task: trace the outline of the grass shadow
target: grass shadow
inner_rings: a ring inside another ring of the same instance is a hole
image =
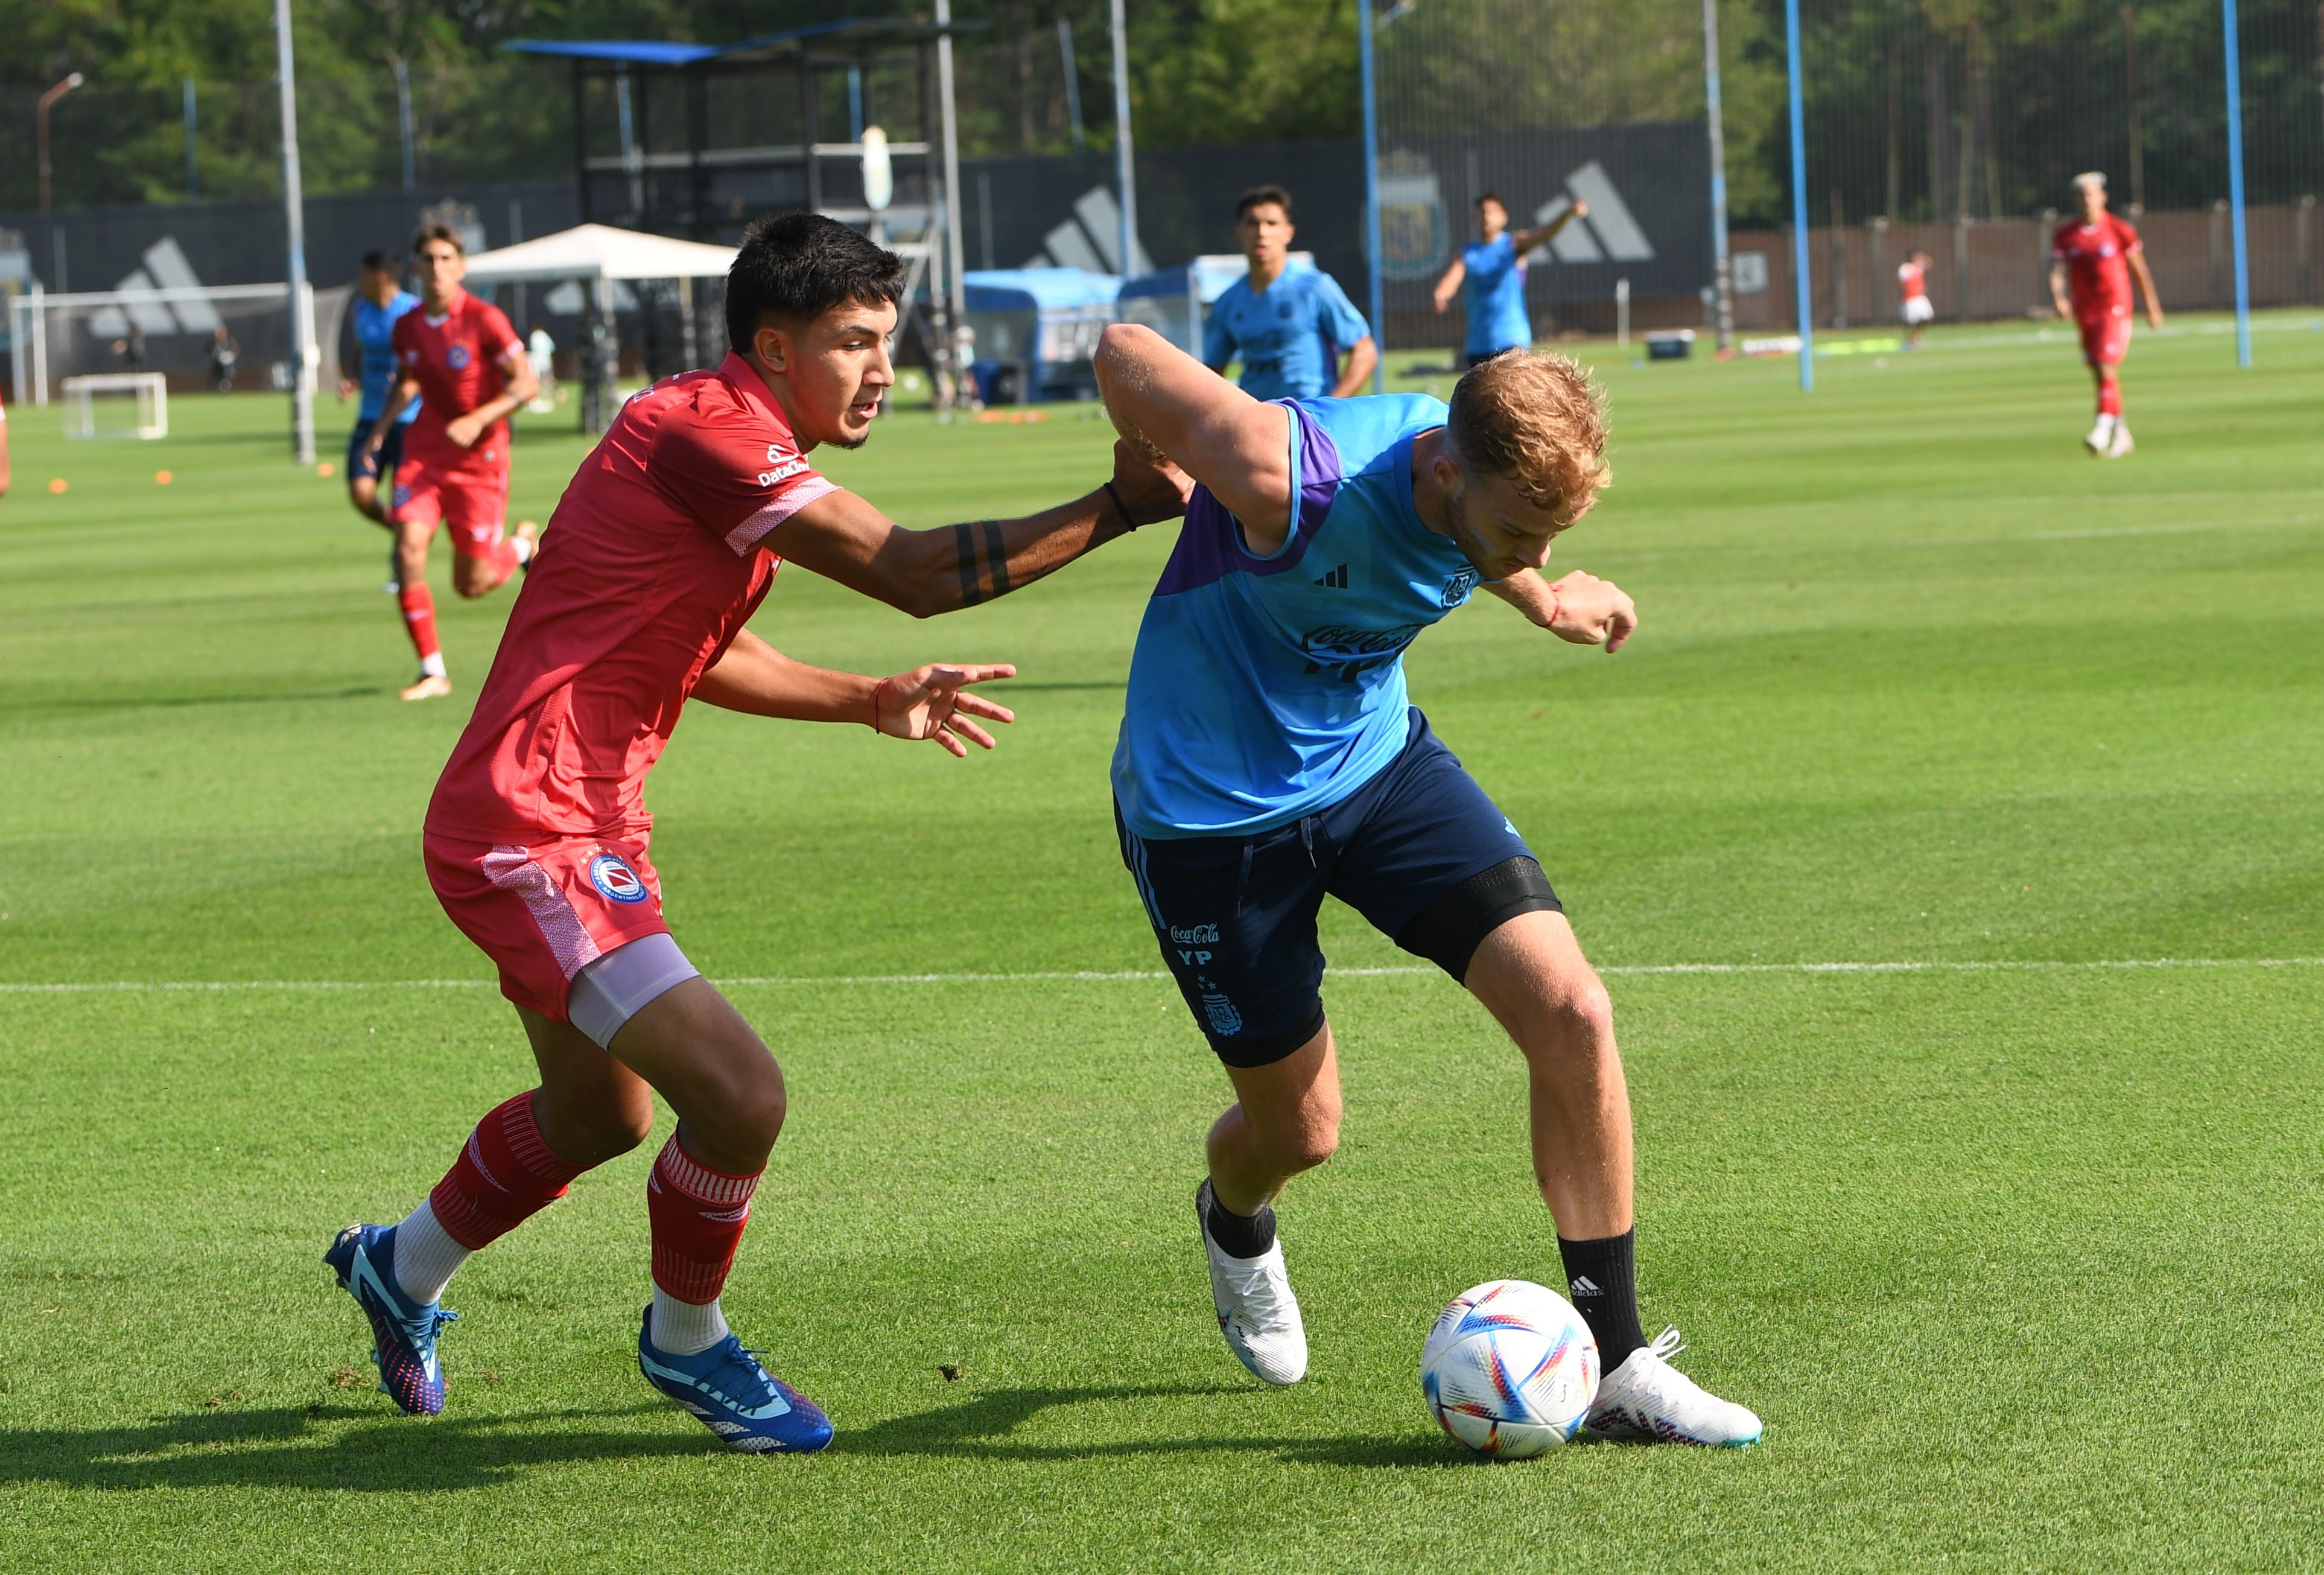
[[[332,690],[289,690],[263,693],[235,693],[180,696],[129,695],[45,698],[34,699],[0,699],[0,713],[65,713],[147,709],[172,709],[311,701],[330,701],[383,696],[390,691],[385,686],[374,684],[344,687]]]
[[[393,1492],[460,1490],[495,1485],[529,1468],[585,1461],[704,1455],[720,1450],[716,1441],[666,1406],[651,1404],[624,1408],[552,1411],[470,1418],[410,1419],[353,1404],[207,1412],[94,1430],[0,1429],[0,1486],[37,1483],[103,1490],[269,1487]],[[670,1415],[668,1431],[645,1431],[605,1424],[650,1412]]]
[[[1127,1457],[1153,1457],[1226,1452],[1263,1454],[1302,1463],[1402,1468],[1461,1466],[1465,1460],[1436,1440],[1290,1437],[1259,1435],[1157,1437],[1080,1443],[1043,1443],[1014,1437],[1018,1431],[1043,1413],[1071,1406],[1121,1401],[1250,1394],[1249,1386],[1180,1385],[1075,1387],[1030,1386],[999,1389],[941,1409],[897,1417],[857,1430],[842,1426],[830,1448],[835,1455],[927,1456],[1015,1461],[1056,1461]]]

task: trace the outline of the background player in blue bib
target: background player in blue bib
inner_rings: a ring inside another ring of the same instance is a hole
[[[1264,185],[1244,192],[1238,204],[1236,232],[1248,261],[1248,275],[1228,286],[1210,310],[1204,333],[1204,361],[1216,372],[1240,359],[1240,387],[1259,399],[1345,396],[1360,391],[1377,362],[1377,345],[1370,329],[1332,276],[1308,267],[1291,267],[1287,257],[1294,235],[1290,195],[1280,186]]]
[[[341,338],[341,376],[337,396],[343,404],[351,394],[360,394],[358,417],[347,448],[345,470],[350,502],[360,514],[383,525],[391,525],[387,499],[377,484],[382,474],[392,476],[401,460],[403,432],[420,410],[420,401],[412,401],[376,455],[371,451],[367,441],[397,375],[391,340],[394,321],[420,304],[419,296],[401,287],[398,257],[382,249],[366,255],[362,262],[355,293],[349,304]],[[345,374],[349,366],[358,369],[353,379]]]
[[[1528,229],[1509,233],[1508,208],[1498,195],[1488,191],[1477,202],[1482,240],[1469,245],[1441,278],[1434,292],[1434,310],[1443,314],[1456,292],[1463,293],[1465,316],[1464,362],[1470,367],[1508,351],[1530,346],[1534,337],[1525,298],[1526,253],[1554,237],[1572,219],[1587,216],[1587,204],[1577,199],[1554,219]]]
[[[1208,1135],[1210,1173],[1195,1195],[1221,1329],[1237,1357],[1266,1382],[1294,1384],[1306,1372],[1307,1347],[1270,1205],[1286,1181],[1333,1153],[1341,1109],[1334,1037],[1321,1004],[1317,912],[1328,893],[1465,986],[1503,1024],[1528,1063],[1534,1169],[1556,1225],[1563,1283],[1594,1334],[1607,1373],[1584,1424],[1591,1434],[1741,1446],[1760,1437],[1758,1418],[1707,1393],[1667,1363],[1677,1334],[1646,1342],[1636,1305],[1630,1114],[1609,999],[1526,842],[1409,704],[1400,657],[1409,643],[1484,587],[1563,640],[1619,648],[1637,622],[1630,598],[1613,584],[1577,570],[1551,584],[1540,573],[1554,538],[1588,511],[1609,476],[1598,391],[1570,360],[1530,352],[1503,356],[1462,378],[1448,406],[1421,395],[1263,403],[1225,384],[1149,329],[1117,324],[1102,338],[1095,366],[1111,414],[1130,447],[1180,466],[1198,485],[1138,637],[1112,775],[1122,850],[1172,975],[1237,1094]]]

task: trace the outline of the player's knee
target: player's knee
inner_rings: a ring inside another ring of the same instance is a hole
[[[776,1141],[787,1118],[787,1094],[779,1071],[770,1058],[762,1069],[720,1079],[704,1108],[687,1112],[687,1125],[714,1137],[717,1148],[731,1154],[765,1152]]]

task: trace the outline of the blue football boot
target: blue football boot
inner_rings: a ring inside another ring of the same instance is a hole
[[[370,1322],[375,1343],[372,1357],[381,1374],[379,1387],[409,1414],[435,1415],[444,1409],[445,1385],[435,1344],[443,1327],[459,1315],[435,1303],[415,1304],[401,1293],[392,1278],[393,1228],[358,1224],[343,1229],[322,1260],[335,1271],[340,1286],[354,1297]]]
[[[661,1351],[650,1342],[651,1310],[649,1305],[639,1339],[639,1366],[648,1383],[704,1422],[729,1449],[743,1452],[814,1452],[825,1447],[834,1436],[830,1422],[816,1405],[770,1374],[733,1334],[697,1355],[678,1356]]]

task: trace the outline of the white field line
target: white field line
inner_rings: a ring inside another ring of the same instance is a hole
[[[1609,977],[1702,975],[1821,975],[2324,968],[2324,957],[2260,959],[2159,959],[2077,960],[1848,961],[1784,963],[1683,963],[1606,966],[1598,972]],[[445,990],[489,989],[495,981],[474,978],[369,981],[292,980],[0,982],[0,995]],[[1162,981],[1171,977],[1161,970],[942,972],[848,976],[742,976],[713,980],[726,987],[820,987],[1033,982]],[[1440,971],[1430,965],[1330,968],[1327,979],[1434,975]]]

